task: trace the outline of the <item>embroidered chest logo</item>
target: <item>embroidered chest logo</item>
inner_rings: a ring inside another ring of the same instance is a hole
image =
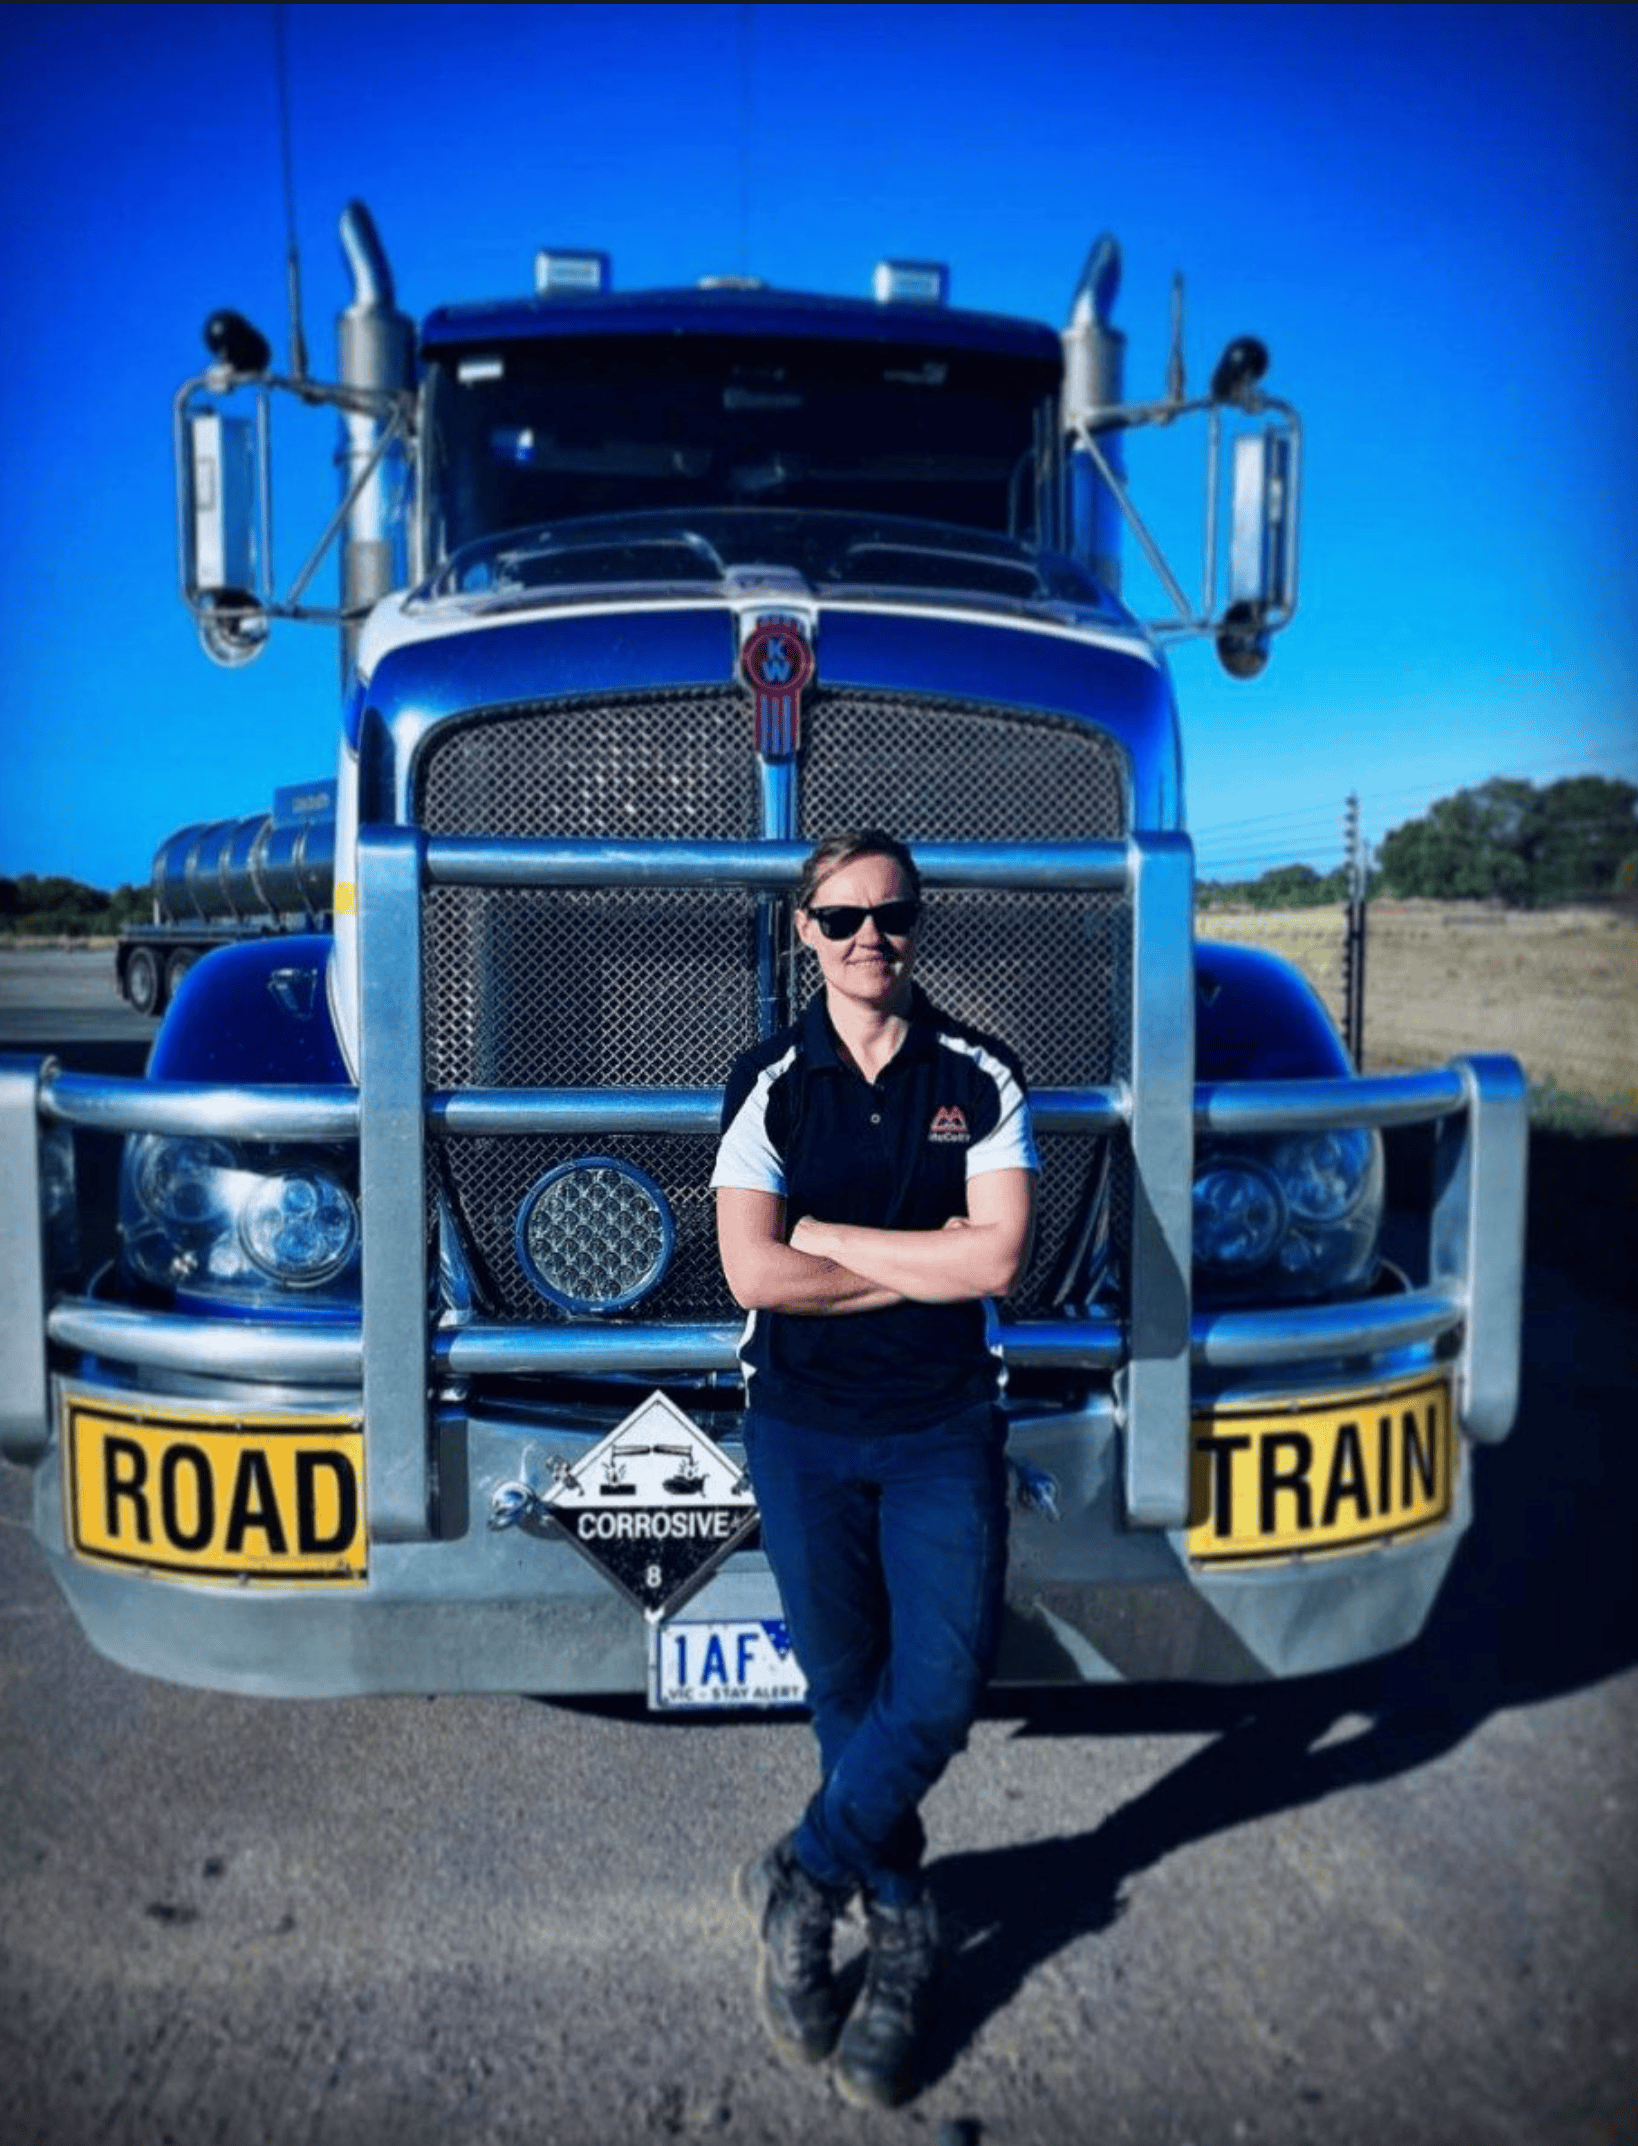
[[[964,1113],[958,1105],[943,1105],[936,1110],[932,1119],[928,1136],[930,1142],[941,1144],[966,1144],[971,1137]]]

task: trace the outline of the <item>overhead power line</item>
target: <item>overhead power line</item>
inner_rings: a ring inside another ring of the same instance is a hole
[[[1586,767],[1582,755],[1569,760],[1562,758],[1534,763],[1529,770],[1492,774],[1456,783],[1446,781],[1384,791],[1363,788],[1360,792],[1362,802],[1376,817],[1395,804],[1425,799],[1435,801],[1484,788],[1490,782],[1528,780],[1535,774],[1558,769],[1558,779],[1626,780],[1630,778]],[[1335,804],[1329,799],[1224,821],[1197,823],[1193,831],[1197,846],[1226,835],[1248,834],[1305,820],[1328,829],[1334,824]]]
[[[1197,839],[1222,833],[1272,825],[1294,819],[1324,820],[1328,824],[1335,823],[1334,803],[1307,804],[1272,813],[1254,815],[1235,820],[1208,823],[1196,829]]]

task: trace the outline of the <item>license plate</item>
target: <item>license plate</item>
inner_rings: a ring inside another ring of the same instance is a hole
[[[1442,1374],[1310,1403],[1225,1405],[1193,1418],[1188,1554],[1195,1564],[1246,1564],[1364,1547],[1428,1529],[1449,1519],[1454,1493],[1456,1450],[1449,1376]]]
[[[62,1419],[69,1548],[82,1561],[170,1579],[256,1584],[359,1585],[367,1578],[363,1435],[355,1419],[264,1413],[234,1417],[165,1406],[153,1408],[68,1391],[62,1398]]]
[[[706,1709],[720,1707],[776,1708],[804,1704],[807,1684],[794,1656],[783,1620],[772,1618],[725,1621],[676,1620],[656,1628],[650,1664],[650,1705],[662,1709]]]

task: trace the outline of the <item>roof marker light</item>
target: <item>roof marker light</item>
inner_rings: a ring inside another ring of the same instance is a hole
[[[947,264],[927,261],[883,260],[876,264],[873,277],[873,294],[879,303],[909,303],[942,306],[948,303],[950,278]]]
[[[611,285],[611,258],[606,252],[542,248],[535,255],[535,287],[537,294],[548,296],[570,293],[598,293],[607,291]]]

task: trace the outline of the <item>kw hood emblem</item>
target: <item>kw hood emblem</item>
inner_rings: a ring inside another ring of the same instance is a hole
[[[793,758],[800,747],[801,694],[814,677],[815,665],[812,649],[802,625],[789,618],[769,617],[761,620],[742,645],[740,670],[754,697],[756,751],[767,759]]]

